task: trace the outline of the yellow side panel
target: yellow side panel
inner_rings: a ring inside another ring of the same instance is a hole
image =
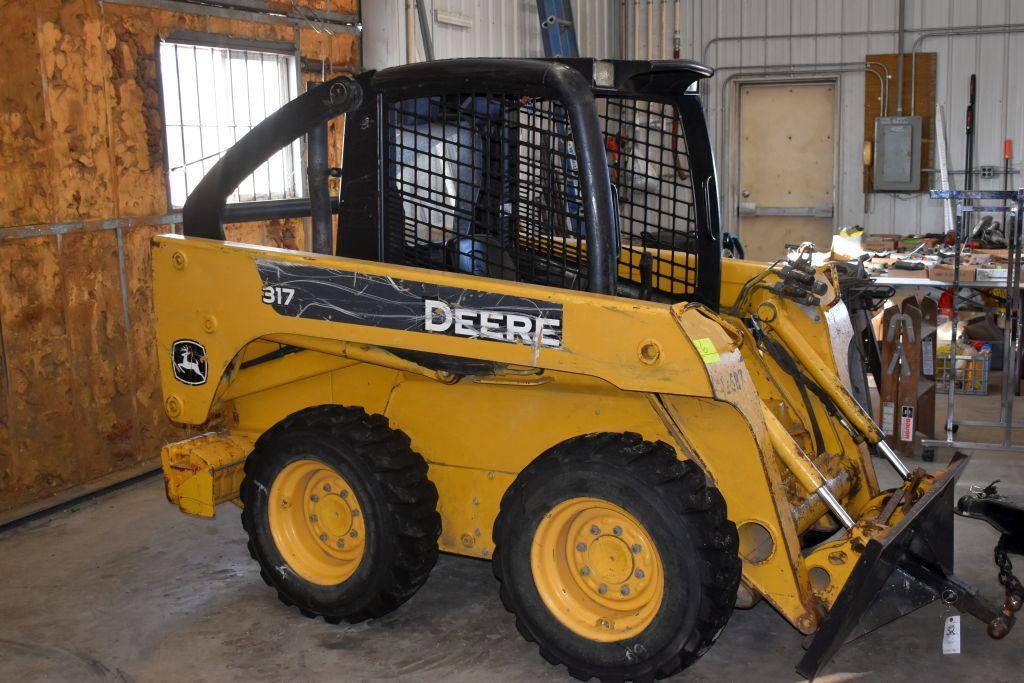
[[[442,551],[487,559],[491,557],[494,547],[492,528],[500,508],[500,502],[505,492],[515,479],[514,475],[498,471],[446,466],[434,463],[429,466],[428,476],[438,489],[439,499],[439,511],[443,520],[442,531],[438,544]]]
[[[762,451],[745,416],[726,403],[693,397],[661,396],[662,401],[671,419],[680,428],[680,439],[684,439],[713,478],[727,502],[729,518],[741,528],[741,553],[744,579],[751,584],[793,624],[802,619],[815,618],[811,590],[791,515],[791,509],[784,495],[779,471],[771,451]],[[743,556],[745,551],[742,528],[745,523],[760,525],[769,531],[774,542],[774,548],[768,557],[756,563]]]
[[[553,381],[531,385],[511,385],[465,379],[454,385],[445,385],[417,376],[406,375],[394,390],[386,414],[394,428],[401,429],[412,438],[412,447],[428,460],[431,478],[439,489],[443,531],[440,543],[443,550],[475,557],[488,557],[494,546],[490,535],[503,493],[518,472],[551,447],[573,437],[594,432],[637,432],[647,439],[676,443],[651,405],[647,394],[620,391],[600,380],[561,373],[545,373]]]
[[[328,404],[363,407],[369,414],[384,413],[392,389],[401,373],[383,367],[349,361],[310,351],[303,351],[269,363],[247,369],[240,374],[239,383],[254,387],[279,381],[283,383],[234,399],[232,415],[237,417],[236,425],[244,429],[262,433],[292,413],[310,406]],[[308,364],[321,370],[320,374],[295,381],[287,381],[289,369],[286,364]],[[266,374],[264,378],[246,375],[258,373]]]

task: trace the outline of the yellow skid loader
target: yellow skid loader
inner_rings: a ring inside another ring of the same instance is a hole
[[[1010,630],[1020,595],[991,606],[952,573],[953,485],[968,460],[959,453],[944,472],[910,471],[884,442],[879,428],[850,395],[847,363],[852,331],[834,271],[800,259],[769,264],[723,259],[714,162],[696,84],[713,71],[692,62],[466,59],[408,65],[325,82],[284,106],[231,148],[193,191],[184,210],[184,235],[161,235],[152,247],[165,412],[177,423],[200,426],[219,414],[223,428],[165,446],[162,456],[169,499],[186,512],[211,517],[220,502],[239,502],[251,554],[283,602],[333,623],[378,617],[400,606],[425,583],[440,551],[491,560],[504,604],[544,657],[580,679],[647,680],[668,676],[695,662],[723,631],[733,609],[765,600],[811,641],[797,671],[813,678],[845,641],[939,598],[982,619],[996,638]],[[318,254],[224,242],[225,197],[277,150],[344,113],[347,119],[333,247],[326,168],[309,173],[313,235]],[[870,451],[885,458],[904,482],[895,490],[880,491]]]

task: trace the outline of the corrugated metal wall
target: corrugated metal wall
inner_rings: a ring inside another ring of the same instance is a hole
[[[436,58],[481,57],[543,57],[536,0],[425,0],[430,20]],[[372,0],[363,2],[362,9],[364,28],[364,64],[369,68],[382,68],[405,63],[405,0]],[[573,4],[580,43],[581,55],[611,57],[618,55],[618,39],[619,3],[615,0],[577,0]],[[472,27],[466,28],[437,21],[437,12],[459,15],[472,21]],[[417,54],[422,59],[422,44],[417,27]]]
[[[728,188],[727,137],[732,128],[725,119],[730,98],[721,96],[726,79],[734,74],[763,71],[766,65],[802,65],[835,76],[840,82],[839,173],[836,190],[836,225],[860,224],[876,232],[910,233],[942,229],[941,205],[923,195],[871,194],[866,204],[862,186],[864,73],[830,70],[827,65],[861,62],[867,54],[897,52],[897,0],[655,0],[574,0],[583,54],[604,57],[621,56],[619,25],[625,15],[626,56],[667,57],[671,54],[674,28],[679,28],[682,57],[706,61],[720,71],[707,88],[708,115],[719,156],[721,187]],[[937,101],[945,104],[951,168],[963,169],[963,122],[968,76],[979,74],[979,105],[975,164],[1001,166],[1002,140],[1008,137],[1014,140],[1014,167],[1019,169],[1024,138],[1024,88],[1011,86],[1024,77],[1024,34],[929,38],[921,43],[921,51],[938,53]],[[437,56],[538,56],[542,53],[534,0],[429,0]],[[905,47],[908,51],[922,31],[959,27],[1024,23],[1024,3],[1019,0],[906,0]],[[376,0],[364,3],[366,62],[370,67],[404,63],[404,0]],[[436,23],[434,9],[472,16],[471,30]],[[778,38],[735,41],[730,36],[783,36],[796,33],[837,33],[842,35],[823,38]],[[1001,189],[1001,178],[976,182],[976,188]],[[924,159],[926,168],[938,166],[933,159]],[[954,183],[962,187],[963,175],[954,177]],[[865,31],[879,32],[873,35],[857,35]]]
[[[856,62],[873,53],[896,53],[897,0],[704,0],[684,2],[681,20],[683,56],[700,60],[706,51],[707,62],[719,70],[709,90],[708,106],[713,135],[721,155],[729,131],[721,89],[725,78],[736,73],[754,72],[768,64],[801,64],[820,65]],[[979,83],[975,164],[1002,166],[1002,140],[1014,139],[1014,167],[1019,169],[1024,137],[1024,91],[1011,85],[1024,78],[1024,34],[1010,34],[928,38],[921,42],[920,51],[937,53],[937,102],[945,104],[951,169],[964,167],[964,115],[969,75],[978,73]],[[840,83],[840,175],[837,188],[836,225],[860,224],[876,232],[912,233],[942,230],[941,204],[922,195],[871,194],[866,206],[862,185],[864,72],[834,72]],[[1018,0],[906,0],[905,47],[908,52],[922,31],[976,26],[1024,23],[1024,4]],[[782,35],[792,33],[839,33],[847,35],[816,39],[722,40],[708,47],[709,41],[722,36]],[[979,189],[1002,189],[1002,179],[976,181]],[[889,31],[880,35],[850,35],[861,31]],[[727,173],[726,159],[719,158],[719,173]],[[925,167],[938,167],[935,160],[923,159]],[[963,175],[954,177],[954,185],[962,187]],[[1020,175],[1010,184],[1020,186]]]

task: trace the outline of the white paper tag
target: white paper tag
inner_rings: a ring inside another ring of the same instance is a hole
[[[960,654],[961,650],[960,639],[960,615],[954,615],[946,618],[943,631],[942,648],[943,654]]]
[[[883,402],[882,407],[882,422],[881,427],[884,434],[891,435],[894,433],[894,426],[895,404],[892,402]]]
[[[907,442],[913,441],[914,433],[914,408],[910,406],[901,406],[900,433],[900,440]]]
[[[922,374],[929,376],[934,375],[934,347],[932,339],[922,340]]]

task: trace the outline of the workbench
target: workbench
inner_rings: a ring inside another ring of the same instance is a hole
[[[872,278],[876,284],[897,287],[915,286],[920,287],[933,287],[945,289],[953,286],[953,281],[935,280],[926,278],[904,277],[886,275]],[[960,288],[984,289],[1006,288],[1008,284],[1004,281],[967,281],[958,283]],[[1020,284],[1020,288],[1024,289],[1024,280]]]

